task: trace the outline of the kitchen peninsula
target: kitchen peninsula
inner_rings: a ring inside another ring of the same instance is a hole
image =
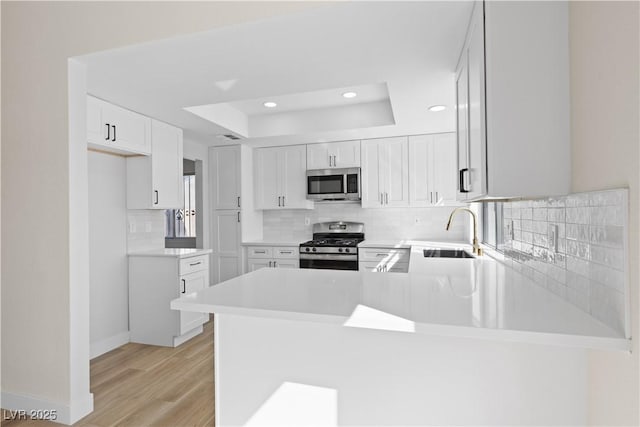
[[[582,425],[586,423],[587,348],[629,351],[630,340],[488,256],[474,259],[434,259],[421,256],[425,247],[410,241],[411,255],[409,273],[379,274],[373,272],[290,269],[261,269],[171,302],[172,309],[215,313],[216,425],[329,425],[526,424],[539,425],[552,423]]]

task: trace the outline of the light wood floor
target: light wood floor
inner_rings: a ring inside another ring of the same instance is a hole
[[[135,427],[142,426],[214,426],[213,343],[213,321],[209,321],[205,326],[203,333],[176,348],[169,348],[130,343],[92,360],[90,365],[91,391],[94,395],[94,412],[73,425],[90,427],[129,426]],[[36,426],[61,426],[47,421],[21,420],[5,421],[3,410],[2,426],[11,427]]]

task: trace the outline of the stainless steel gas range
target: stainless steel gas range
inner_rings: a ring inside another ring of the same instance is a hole
[[[353,222],[343,222],[331,222],[317,223],[313,225],[313,240],[300,244],[299,250],[300,254],[300,268],[330,269],[343,270],[358,270],[358,244],[364,240],[364,224]]]

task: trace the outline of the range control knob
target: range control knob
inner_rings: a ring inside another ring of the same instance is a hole
[[[342,253],[340,252],[343,252],[343,250],[344,249],[340,248],[339,247],[338,252]]]
[[[350,249],[349,248],[345,248],[345,252],[349,253],[350,251]]]
[[[306,247],[308,248],[305,248],[305,251],[308,252],[310,251],[310,248]]]
[[[315,252],[318,250],[316,248],[312,248],[312,251]]]

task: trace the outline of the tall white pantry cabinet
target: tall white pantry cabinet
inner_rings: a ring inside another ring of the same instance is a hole
[[[254,170],[253,165],[254,149],[245,145],[229,145],[209,147],[209,189],[210,195],[212,260],[211,272],[212,276],[211,283],[213,285],[230,279],[244,273],[245,257],[242,242],[262,239],[262,228],[263,220],[262,211],[254,208]]]

